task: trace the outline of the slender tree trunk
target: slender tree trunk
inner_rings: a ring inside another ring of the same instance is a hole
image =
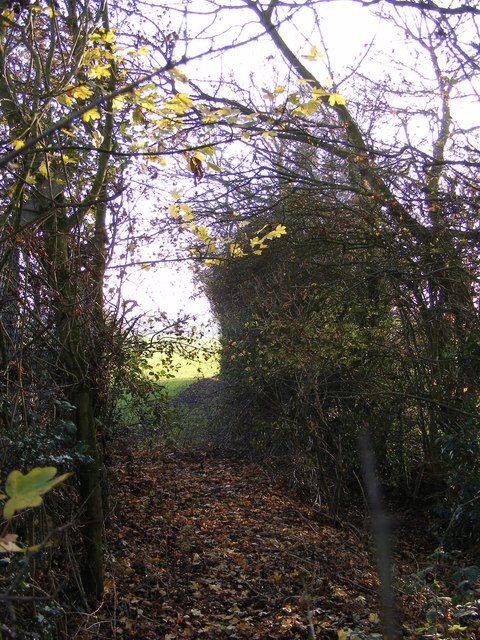
[[[93,406],[93,392],[85,384],[81,384],[74,394],[73,398],[76,408],[77,439],[80,443],[85,443],[89,460],[78,465],[78,475],[81,503],[83,511],[81,528],[84,545],[85,556],[82,568],[82,583],[86,595],[100,598],[103,592],[103,579],[104,575],[103,560],[103,512],[101,482],[101,465],[96,436],[96,427]]]
[[[55,284],[59,293],[57,306],[56,329],[61,345],[59,363],[71,384],[70,400],[76,409],[77,442],[84,445],[88,458],[79,462],[76,469],[81,505],[80,526],[84,549],[84,555],[81,568],[83,589],[87,598],[99,599],[103,591],[103,511],[101,481],[102,469],[97,440],[95,413],[97,394],[96,378],[101,375],[102,353],[103,345],[96,340],[91,340],[92,328],[98,329],[97,321],[101,315],[101,310],[96,310],[91,288],[81,282],[81,275],[76,271],[72,277],[67,239],[71,236],[62,227],[62,221],[52,216],[52,243],[49,247],[50,258],[54,264]]]

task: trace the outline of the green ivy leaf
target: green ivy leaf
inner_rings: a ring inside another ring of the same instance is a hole
[[[464,573],[466,580],[470,581],[474,581],[478,578],[479,572],[479,568],[476,564],[471,566],[465,567],[464,572]]]
[[[11,472],[7,478],[5,490],[10,499],[6,503],[4,509],[4,517],[8,520],[13,516],[16,511],[35,506],[39,506],[42,502],[42,495],[50,490],[56,485],[62,482],[72,474],[67,473],[55,478],[57,471],[56,467],[35,467],[26,476],[17,470]]]

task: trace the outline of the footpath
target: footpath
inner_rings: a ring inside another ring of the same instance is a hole
[[[224,639],[305,638],[310,640],[323,638],[373,640],[382,638],[374,559],[368,535],[352,527],[342,529],[334,526],[320,510],[308,507],[282,486],[273,484],[259,468],[247,463],[222,459],[209,453],[186,451],[171,447],[151,447],[117,456],[111,482],[112,504],[112,526],[107,532],[105,598],[97,611],[87,617],[72,638],[79,640],[98,638],[128,638],[172,640],[187,638]],[[412,631],[421,604],[411,596],[403,603],[410,612],[402,618],[404,637],[420,637]]]

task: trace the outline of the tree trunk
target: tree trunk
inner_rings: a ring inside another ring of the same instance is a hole
[[[81,530],[83,539],[85,556],[82,568],[82,583],[86,595],[100,598],[103,592],[103,513],[101,483],[101,465],[96,436],[96,427],[93,408],[93,392],[85,385],[81,385],[74,393],[74,401],[76,408],[77,442],[86,444],[86,452],[89,457],[89,461],[80,463],[77,470],[82,511],[82,523]]]

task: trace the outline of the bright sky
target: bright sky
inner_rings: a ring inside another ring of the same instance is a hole
[[[162,312],[173,318],[179,315],[185,315],[195,316],[196,320],[192,324],[206,324],[212,321],[210,306],[205,296],[199,294],[198,288],[193,282],[192,273],[188,268],[188,264],[182,263],[177,266],[164,265],[155,267],[148,271],[138,268],[131,270],[128,279],[124,283],[122,288],[124,300],[136,300],[139,306],[134,309],[134,314],[142,312],[147,316]]]

